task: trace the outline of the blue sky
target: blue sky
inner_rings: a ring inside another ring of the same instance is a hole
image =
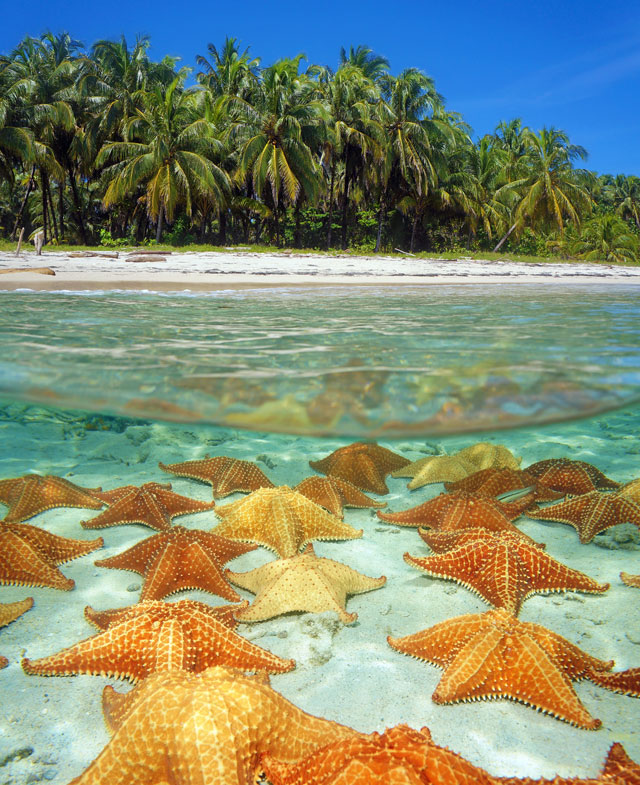
[[[478,136],[493,130],[499,121],[519,117],[532,128],[555,125],[588,150],[587,166],[597,172],[640,174],[640,3],[625,0],[538,0],[529,3],[516,0],[457,0],[399,0],[394,4],[377,0],[325,0],[321,4],[289,0],[268,3],[249,0],[223,3],[200,0],[185,2],[118,0],[33,0],[26,6],[11,0],[1,0],[0,52],[8,53],[23,36],[66,30],[89,47],[97,38],[117,38],[123,33],[132,41],[138,32],[151,35],[151,56],[158,59],[166,54],[179,55],[184,65],[195,66],[195,54],[205,54],[208,41],[220,46],[226,35],[235,37],[266,65],[279,57],[305,53],[309,62],[337,66],[340,46],[364,44],[390,59],[393,74],[414,65],[433,77],[450,110],[460,112]]]

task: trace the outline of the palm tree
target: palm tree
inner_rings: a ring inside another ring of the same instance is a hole
[[[340,52],[340,66],[348,64],[359,69],[364,76],[373,82],[376,82],[386,75],[390,66],[388,59],[376,53],[365,45],[359,45],[356,47],[350,46],[348,54],[343,46]]]
[[[277,242],[280,242],[278,207],[284,201],[294,206],[302,195],[314,202],[321,188],[320,168],[309,146],[315,135],[318,145],[321,120],[326,113],[319,97],[317,87],[307,76],[298,74],[302,54],[292,59],[281,60],[263,71],[260,88],[253,103],[235,101],[234,106],[235,117],[229,129],[228,138],[242,140],[236,179],[240,185],[250,176],[253,194],[261,197],[266,194],[272,203]]]
[[[611,200],[618,214],[625,218],[632,218],[638,230],[640,230],[640,177],[634,176],[626,176],[621,174],[616,176],[608,186],[605,186],[605,193]]]
[[[250,93],[256,88],[258,81],[259,58],[249,58],[249,47],[240,53],[237,39],[226,37],[222,47],[219,51],[211,42],[207,46],[209,59],[201,55],[196,55],[196,63],[205,70],[197,74],[198,81],[209,90],[213,96],[237,96],[243,98],[248,98]]]
[[[498,195],[518,194],[519,200],[515,211],[513,224],[493,250],[497,251],[512,232],[528,223],[532,226],[543,225],[556,227],[561,236],[564,231],[564,219],[568,219],[579,225],[580,211],[590,209],[591,200],[586,190],[577,181],[572,165],[574,159],[586,159],[586,151],[582,147],[570,144],[566,133],[554,128],[543,128],[538,134],[527,130],[524,135],[528,147],[522,158],[524,173],[520,178],[507,183],[499,190]]]
[[[205,119],[198,116],[194,91],[180,91],[181,78],[176,78],[165,92],[160,86],[147,94],[144,109],[138,110],[125,127],[125,141],[107,142],[98,155],[98,165],[107,165],[104,175],[108,184],[103,201],[105,207],[115,205],[142,185],[146,186],[146,202],[148,215],[157,223],[156,241],[160,242],[164,217],[172,223],[177,206],[183,206],[187,215],[191,217],[194,201],[205,199],[214,204],[227,199],[230,189],[229,177],[212,160],[222,148],[220,142],[215,138],[211,124]]]
[[[620,217],[609,214],[605,214],[594,217],[586,223],[580,236],[573,246],[572,251],[588,261],[601,260],[614,263],[637,262],[639,247],[638,238],[633,236],[628,230],[628,226]]]

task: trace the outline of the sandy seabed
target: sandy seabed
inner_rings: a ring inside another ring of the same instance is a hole
[[[356,623],[344,627],[334,614],[292,614],[257,624],[241,624],[237,632],[278,655],[297,659],[296,670],[270,678],[273,687],[303,709],[370,733],[403,722],[419,728],[427,724],[436,742],[447,746],[497,776],[594,776],[600,769],[611,742],[620,741],[635,760],[640,760],[640,700],[615,694],[585,682],[573,685],[588,711],[604,723],[598,731],[581,730],[525,706],[504,700],[439,707],[430,699],[443,671],[391,650],[385,636],[402,637],[459,614],[482,612],[488,608],[478,597],[455,583],[426,577],[402,561],[402,554],[427,555],[428,550],[414,529],[383,524],[371,510],[346,509],[344,521],[365,531],[361,540],[316,544],[316,554],[341,561],[370,576],[387,575],[385,587],[347,600],[347,610],[359,614]],[[24,675],[19,664],[21,656],[36,658],[56,652],[94,633],[82,614],[86,604],[101,610],[137,602],[142,579],[133,573],[94,567],[94,560],[116,554],[154,533],[149,528],[129,525],[88,532],[78,523],[97,514],[90,510],[54,509],[28,521],[60,535],[88,539],[104,536],[104,548],[61,567],[77,584],[71,593],[41,588],[1,587],[1,602],[34,596],[35,607],[0,633],[0,650],[11,662],[0,674],[0,781],[15,785],[45,779],[62,784],[81,773],[109,740],[101,716],[101,689],[113,680],[88,676],[44,678]],[[274,483],[294,485],[312,472],[307,463],[346,443],[342,440],[266,435],[229,429],[105,419],[105,430],[88,430],[85,421],[67,414],[57,418],[43,409],[13,403],[2,408],[0,477],[13,477],[32,471],[62,475],[83,486],[108,488],[154,480],[171,482],[176,492],[209,501],[209,486],[164,474],[157,463],[201,458],[207,453],[257,461]],[[619,572],[640,573],[640,535],[633,525],[614,527],[583,546],[572,527],[520,518],[521,529],[545,545],[552,556],[611,586],[604,595],[584,595],[573,592],[533,597],[524,603],[519,618],[546,626],[597,657],[615,660],[615,669],[640,666],[640,591],[621,584]],[[527,465],[542,458],[566,456],[591,462],[616,480],[627,481],[640,476],[639,413],[627,409],[585,421],[485,436],[380,443],[412,459],[456,450],[481,438],[504,443]],[[409,492],[403,479],[388,479],[390,492],[384,499],[393,511],[413,506],[442,492],[440,483]],[[274,558],[261,547],[228,564],[235,571],[249,570]],[[218,521],[212,511],[176,519],[183,526],[209,529]],[[190,597],[215,606],[224,601],[203,592],[188,592],[171,599]]]
[[[630,756],[640,762],[640,700],[618,695],[585,682],[573,685],[588,711],[604,723],[598,731],[581,730],[509,700],[438,706],[430,698],[443,672],[390,649],[385,636],[401,637],[460,614],[482,612],[488,608],[477,596],[451,582],[428,578],[402,561],[402,554],[427,555],[428,550],[414,529],[383,524],[371,510],[345,510],[345,521],[365,531],[362,540],[316,544],[316,554],[344,562],[369,576],[387,575],[384,588],[348,599],[347,611],[359,613],[356,623],[344,627],[334,614],[293,614],[237,629],[242,635],[280,656],[296,658],[297,669],[271,678],[273,687],[303,709],[368,732],[401,723],[429,727],[436,742],[447,746],[493,774],[504,776],[592,776],[599,772],[611,742],[622,742]],[[0,784],[19,785],[41,780],[64,784],[82,772],[109,740],[101,715],[101,689],[113,680],[87,676],[44,678],[24,675],[19,658],[47,656],[94,633],[82,614],[86,604],[100,610],[136,603],[142,582],[136,574],[94,567],[94,561],[120,552],[154,533],[143,526],[121,526],[93,532],[82,529],[78,522],[97,514],[90,510],[55,509],[28,521],[60,535],[88,539],[103,535],[105,547],[61,568],[77,585],[71,593],[40,588],[0,587],[0,601],[9,602],[33,595],[35,607],[0,632],[0,651],[11,663],[0,674]],[[540,283],[640,284],[640,268],[579,264],[551,264],[250,254],[171,254],[164,262],[132,263],[125,259],[75,258],[48,251],[43,256],[0,254],[0,268],[50,266],[56,276],[19,273],[0,275],[0,289],[188,291],[324,284]],[[84,486],[109,488],[154,480],[172,483],[174,491],[207,501],[212,497],[208,486],[164,474],[156,464],[200,458],[206,453],[257,461],[273,482],[293,486],[312,472],[307,461],[322,457],[346,441],[251,433],[233,429],[105,419],[105,430],[88,430],[84,420],[21,404],[6,404],[0,418],[0,478],[15,477],[31,471],[58,474]],[[596,657],[615,660],[615,670],[640,666],[640,591],[622,585],[619,572],[640,573],[640,537],[637,528],[625,524],[599,535],[593,543],[581,546],[572,527],[521,518],[518,523],[527,534],[546,545],[549,554],[611,587],[605,595],[560,594],[535,596],[525,602],[519,618],[549,627]],[[474,437],[379,442],[413,460],[432,453],[451,452],[481,439],[505,444],[527,464],[546,457],[567,457],[588,461],[622,483],[640,476],[640,412],[624,410],[583,421]],[[389,479],[388,506],[394,510],[409,508],[442,492],[439,484],[408,492],[405,479]],[[245,571],[274,558],[262,547],[228,564],[235,571]],[[217,521],[213,511],[177,519],[183,526],[210,529]],[[217,606],[221,599],[199,591],[178,594]]]

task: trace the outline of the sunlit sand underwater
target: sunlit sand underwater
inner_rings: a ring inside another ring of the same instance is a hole
[[[640,409],[634,402],[640,353],[632,295],[581,288],[561,293],[544,311],[545,294],[498,300],[455,292],[397,298],[376,323],[373,314],[383,300],[351,298],[352,322],[344,315],[350,299],[309,299],[250,298],[162,298],[162,314],[146,297],[20,294],[5,302],[3,332],[0,480],[32,472],[59,475],[88,488],[170,482],[175,492],[210,502],[211,486],[165,473],[158,465],[220,455],[256,462],[274,484],[293,486],[314,473],[308,464],[357,439],[369,438],[411,460],[451,453],[481,440],[506,445],[527,466],[546,457],[587,461],[621,484],[640,477]],[[392,650],[385,638],[406,636],[460,614],[484,612],[490,606],[455,582],[427,577],[404,562],[403,553],[426,557],[430,551],[414,529],[383,523],[372,509],[345,509],[344,521],[364,531],[362,539],[314,543],[315,552],[373,577],[387,576],[384,587],[348,598],[346,607],[358,620],[345,626],[333,612],[289,614],[237,628],[238,633],[277,655],[297,660],[295,670],[271,677],[272,687],[305,711],[369,732],[402,723],[430,729],[434,739],[497,776],[596,776],[613,741],[621,742],[630,756],[640,762],[640,700],[602,689],[585,680],[573,686],[589,713],[603,722],[597,731],[584,730],[507,699],[438,706],[431,698],[443,670]],[[116,554],[155,533],[140,524],[85,531],[79,524],[98,512],[56,507],[25,522],[59,535],[88,540],[102,535],[105,547],[60,567],[77,584],[72,592],[17,586],[0,586],[0,603],[34,596],[34,607],[0,632],[0,652],[10,663],[0,674],[0,782],[25,783],[42,780],[64,783],[79,775],[110,741],[102,719],[101,692],[108,683],[127,690],[126,683],[95,676],[45,677],[25,675],[19,661],[47,656],[96,632],[82,615],[86,605],[101,610],[136,603],[143,580],[135,573],[96,567],[93,562]],[[640,530],[630,523],[609,528],[584,545],[571,526],[520,517],[515,523],[555,558],[611,587],[603,594],[562,593],[532,596],[524,602],[518,618],[552,629],[595,657],[615,661],[615,670],[640,666],[640,591],[622,584],[619,572],[640,574]],[[444,491],[441,482],[409,491],[406,478],[386,478],[390,494],[373,497],[395,511],[412,507]],[[260,547],[227,564],[241,573],[273,560],[275,555]],[[173,524],[208,530],[219,522],[213,510],[179,518]],[[171,596],[168,602],[188,597],[215,606],[225,601],[200,590]],[[152,313],[164,326],[152,346]],[[571,418],[544,424],[546,406],[555,408],[548,420]],[[233,493],[221,505],[244,497]],[[184,421],[167,423],[160,414]]]

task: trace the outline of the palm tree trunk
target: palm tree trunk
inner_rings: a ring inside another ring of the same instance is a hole
[[[280,227],[278,215],[278,210],[277,205],[274,205],[274,213],[273,211],[275,225],[276,235],[276,246],[280,248]]]
[[[24,197],[18,214],[15,221],[11,237],[14,238],[19,224],[21,220],[29,196],[35,184],[35,176],[36,166],[33,164],[27,187],[27,190]]]
[[[300,226],[301,217],[300,214],[300,204],[299,199],[296,203],[294,210],[295,217],[294,240],[294,247],[299,248],[301,247]]]
[[[378,223],[377,236],[374,252],[379,252],[381,244],[382,229],[386,212],[386,190],[382,194],[380,203]]]
[[[511,227],[498,243],[493,250],[494,253],[498,251],[511,234],[515,229],[517,225],[515,222]]]
[[[67,158],[66,165],[71,186],[74,205],[74,211],[83,244],[87,245],[87,236],[82,213],[80,198],[78,192],[75,177],[71,163]]]
[[[328,251],[331,247],[332,231],[333,209],[334,192],[335,170],[335,162],[332,158],[331,169],[330,189],[329,200],[329,207],[327,225],[327,234],[326,247]]]
[[[341,242],[342,250],[347,250],[347,222],[348,200],[348,188],[349,184],[348,165],[348,146],[345,155],[345,161],[344,184],[342,208],[342,213]]]
[[[48,235],[48,227],[47,204],[44,172],[41,167],[40,173],[41,175],[41,192],[42,212],[43,230],[44,236],[43,241],[43,245],[47,245]]]
[[[418,214],[416,211],[412,225],[412,228],[410,244],[410,253],[414,253],[415,240],[418,221]]]
[[[46,182],[46,197],[48,201],[48,211],[50,218],[53,231],[53,235],[57,244],[59,240],[58,229],[55,210],[52,198],[50,182],[47,175]]]
[[[226,245],[227,239],[227,216],[226,209],[224,209],[219,211],[219,245],[223,246]]]
[[[63,183],[59,182],[58,192],[59,208],[60,235],[61,238],[64,239],[64,194]]]
[[[164,211],[162,203],[160,206],[157,223],[156,234],[156,243],[160,243],[162,238],[163,218]]]

